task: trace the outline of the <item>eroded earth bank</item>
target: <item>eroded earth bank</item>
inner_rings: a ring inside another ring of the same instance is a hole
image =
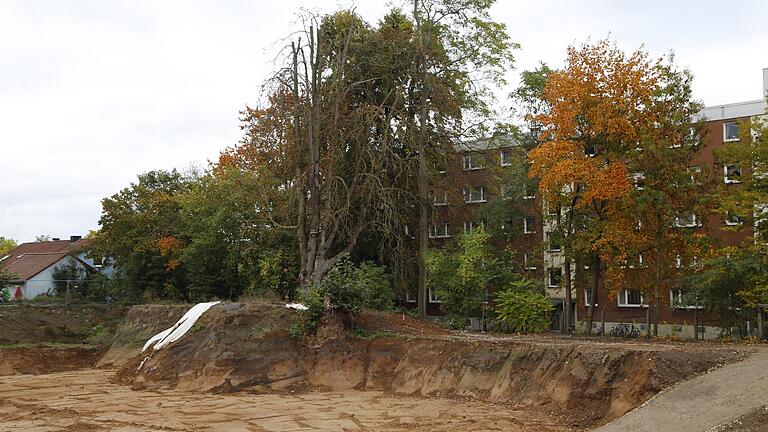
[[[93,358],[46,375],[21,375],[17,373],[44,373],[45,369],[0,368],[0,416],[0,430],[348,430],[510,430],[514,431],[583,430],[607,423],[629,411],[671,385],[750,355],[751,348],[712,344],[623,342],[551,337],[495,336],[449,332],[433,324],[401,315],[367,311],[351,325],[329,324],[313,338],[291,338],[289,330],[298,313],[281,305],[225,303],[211,308],[182,339],[161,350],[139,353],[147,338],[172,325],[189,306],[134,306],[122,315],[107,346],[93,349]],[[39,361],[34,353],[51,347],[23,346],[0,351],[0,365],[7,363],[1,351],[13,351],[18,364],[19,349],[28,349],[31,364]],[[0,327],[9,319],[11,308],[0,308]]]

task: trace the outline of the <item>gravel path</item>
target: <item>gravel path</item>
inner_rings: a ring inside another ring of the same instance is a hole
[[[678,385],[658,395],[642,406],[604,426],[595,430],[597,432],[655,432],[659,431],[694,432],[717,431],[719,425],[724,424],[768,404],[768,349],[762,348],[744,361],[728,365]]]

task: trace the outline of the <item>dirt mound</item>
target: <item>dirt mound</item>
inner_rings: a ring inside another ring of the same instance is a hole
[[[126,361],[136,356],[147,340],[151,337],[174,324],[192,305],[143,305],[131,307],[116,330],[115,336],[108,350],[98,362],[98,367],[115,366],[120,366]]]
[[[451,334],[450,331],[432,322],[413,318],[403,313],[394,313],[366,309],[359,316],[355,317],[353,321],[355,325],[371,333],[395,333],[405,335],[430,336]]]
[[[118,325],[127,311],[127,307],[106,305],[89,305],[56,303],[58,304],[7,304],[0,306],[0,345],[17,344],[37,344],[45,342],[56,343],[79,344],[88,343],[95,333],[113,334]]]
[[[65,347],[29,347],[0,349],[0,376],[20,374],[42,374],[67,371],[91,367],[95,364],[103,351],[97,347],[77,346],[69,346]]]
[[[669,385],[722,364],[740,359],[742,354],[726,348],[682,349],[673,345],[655,349],[608,343],[590,344],[583,341],[544,343],[512,338],[473,340],[453,336],[419,337],[401,335],[367,338],[347,334],[339,338],[294,340],[289,337],[288,329],[296,318],[296,312],[277,305],[222,304],[209,310],[185,337],[165,349],[134,356],[117,374],[117,381],[139,388],[171,387],[221,393],[242,390],[257,392],[358,389],[383,391],[392,394],[428,397],[466,398],[544,411],[561,416],[565,424],[582,427],[603,423],[625,413]],[[392,331],[387,319],[368,312],[361,321],[380,331]],[[138,306],[129,315],[147,316],[153,310]],[[410,324],[400,328],[411,331],[418,328]],[[170,318],[160,329],[173,324]]]

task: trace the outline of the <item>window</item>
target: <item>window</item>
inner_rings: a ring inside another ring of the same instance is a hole
[[[585,155],[592,157],[596,156],[597,152],[596,147],[592,144],[585,146]]]
[[[562,268],[550,268],[548,271],[548,287],[555,288],[559,286],[561,279]]]
[[[441,303],[442,301],[436,294],[434,290],[435,289],[429,288],[428,293],[429,291],[429,303]]]
[[[477,203],[486,201],[485,196],[485,190],[483,186],[478,187],[464,187],[464,197],[466,203]]]
[[[446,191],[445,191],[441,194],[436,192],[433,196],[433,205],[438,206],[444,206],[448,204],[448,195]]]
[[[530,184],[525,184],[524,189],[523,199],[535,199],[535,189],[534,185]]]
[[[591,289],[584,289],[584,305],[588,307],[589,305],[590,298],[592,291]],[[597,298],[592,299],[594,302],[594,306],[598,306]]]
[[[406,294],[406,303],[416,303],[418,298],[409,291],[407,291]]]
[[[504,200],[509,200],[514,198],[514,193],[513,188],[512,188],[508,185],[501,185],[500,192],[501,195]]]
[[[702,167],[698,166],[692,166],[687,168],[687,170],[690,175],[690,177],[691,181],[695,184],[701,184]]]
[[[636,190],[643,190],[645,185],[645,174],[641,172],[636,172],[638,173],[633,173],[631,177]]]
[[[737,165],[729,164],[724,166],[724,183],[729,184],[741,183],[741,168]]]
[[[536,270],[537,268],[535,264],[532,262],[534,261],[529,258],[529,253],[525,252],[523,256],[524,262],[524,269],[529,270]]]
[[[504,149],[500,150],[500,165],[503,166],[511,166],[512,162],[512,151],[509,149]]]
[[[725,122],[723,126],[723,136],[725,142],[730,142],[739,141],[739,126],[737,122],[733,121],[731,122]]]
[[[625,289],[620,292],[618,298],[618,306],[623,307],[638,307],[645,306],[644,299],[639,290],[633,289]]]
[[[557,241],[556,236],[553,236],[553,233],[549,232],[547,234],[546,232],[547,250],[550,252],[560,252],[562,249],[562,245]]]
[[[677,255],[676,258],[676,265],[675,263],[676,268],[681,268],[682,266],[682,257],[679,255]]]
[[[725,225],[730,226],[737,226],[742,225],[742,219],[737,215],[731,213],[727,213],[725,217]]]
[[[534,217],[527,217],[523,218],[523,232],[527,234],[531,233],[535,233],[535,221]]]
[[[695,297],[692,292],[679,289],[670,289],[670,305],[675,308],[680,309],[696,309],[697,307],[700,309],[704,307],[700,306],[697,306],[697,302]]]
[[[675,226],[680,227],[695,227],[701,225],[697,218],[695,214],[691,213],[690,214],[684,215],[679,216],[675,217]]]
[[[556,206],[547,206],[547,216],[554,218],[555,218],[559,216],[559,208]]]
[[[472,170],[476,170],[484,168],[484,159],[481,154],[473,153],[468,153],[463,155],[463,170],[466,171]]]
[[[429,230],[429,238],[445,238],[450,237],[449,232],[449,227],[448,223],[444,223],[440,225],[430,225]]]
[[[481,222],[465,221],[463,224],[464,228],[464,232],[465,234],[469,234],[473,232],[481,226],[484,224]]]
[[[692,145],[697,147],[700,143],[700,136],[696,128],[694,127],[690,127],[688,133],[688,142]]]

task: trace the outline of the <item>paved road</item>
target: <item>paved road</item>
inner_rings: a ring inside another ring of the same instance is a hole
[[[685,432],[703,432],[741,416],[762,406],[768,404],[768,349],[761,349],[743,361],[729,365],[680,384],[657,396],[644,405],[604,426],[594,432],[660,432],[664,431]]]

